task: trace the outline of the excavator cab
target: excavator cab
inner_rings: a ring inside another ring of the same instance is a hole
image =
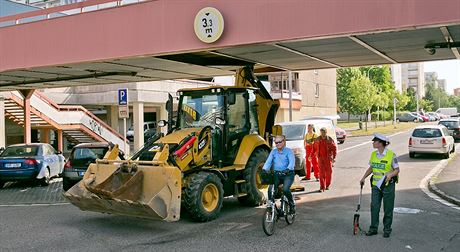
[[[209,92],[209,90],[199,90],[181,91],[180,94],[179,108],[175,130],[179,130],[188,128],[209,127],[212,132],[212,162],[216,165],[224,166],[233,164],[243,137],[250,134],[258,134],[258,128],[257,113],[255,103],[256,97],[255,90],[244,88],[227,88],[217,87]]]

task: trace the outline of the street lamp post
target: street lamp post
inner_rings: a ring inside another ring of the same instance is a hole
[[[393,102],[394,111],[392,112],[394,112],[393,117],[393,123],[395,130],[396,128],[396,104],[398,101],[396,97],[394,97]]]

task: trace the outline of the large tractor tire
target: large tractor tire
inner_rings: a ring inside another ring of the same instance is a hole
[[[194,220],[203,222],[212,220],[218,217],[222,206],[223,198],[223,186],[221,181],[217,175],[209,172],[199,172],[201,173],[192,174],[184,191],[183,200],[186,209]]]
[[[260,173],[267,158],[269,154],[267,150],[261,149],[259,148],[254,151],[250,157],[247,163],[243,173],[244,178],[246,182],[245,187],[247,195],[238,198],[239,202],[247,206],[258,206],[263,204],[267,201],[264,195],[260,190],[267,186],[261,185]]]

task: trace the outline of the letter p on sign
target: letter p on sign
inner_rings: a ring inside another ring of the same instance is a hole
[[[127,105],[128,103],[128,93],[127,89],[119,89],[118,92],[118,105]]]

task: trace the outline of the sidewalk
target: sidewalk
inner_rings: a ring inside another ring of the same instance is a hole
[[[434,176],[429,183],[429,189],[435,193],[442,198],[454,204],[460,206],[460,155],[457,154],[447,165],[439,174],[438,176]]]

